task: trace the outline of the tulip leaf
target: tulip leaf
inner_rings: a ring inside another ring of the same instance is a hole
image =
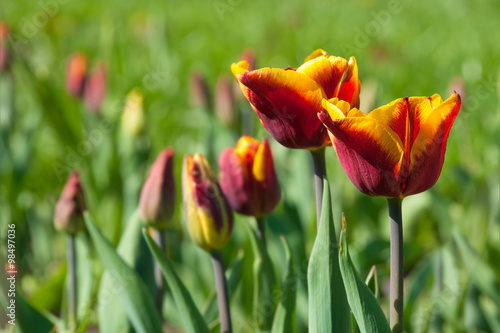
[[[280,237],[284,245],[285,249],[287,265],[285,276],[282,285],[280,302],[275,313],[272,330],[273,333],[285,333],[296,332],[295,316],[297,285],[297,272],[293,257],[288,243],[284,237]]]
[[[340,269],[347,293],[347,298],[351,309],[361,332],[366,333],[375,333],[384,332],[391,333],[391,329],[385,316],[375,296],[370,289],[360,278],[353,264],[348,251],[347,236],[347,230],[344,218],[343,227],[341,232],[339,257],[340,263]]]
[[[110,293],[118,293],[121,297],[125,309],[130,321],[136,332],[142,333],[153,332],[160,332],[162,328],[161,320],[155,308],[153,300],[147,287],[140,277],[135,272],[120,256],[110,242],[107,240],[93,221],[89,213],[87,211],[84,216],[87,228],[92,238],[98,253],[104,265],[109,273],[115,280]],[[101,297],[100,303],[107,301]]]
[[[14,318],[9,317],[9,309],[7,309],[7,313],[6,320],[8,321],[15,318],[14,322],[18,328],[18,332],[35,333],[45,333],[50,331],[55,326],[50,320],[32,306],[17,292],[15,296],[14,311]]]
[[[373,292],[376,299],[379,300],[379,295],[378,280],[376,267],[377,266],[373,265],[365,281],[365,283],[370,289]]]
[[[209,332],[208,326],[200,313],[187,289],[175,271],[172,264],[170,262],[145,229],[143,229],[143,235],[154,257],[159,264],[169,288],[172,294],[180,315],[184,324],[184,327],[187,332]]]
[[[334,224],[332,212],[330,189],[327,181],[325,180],[320,224],[310,258],[307,275],[308,279],[309,305],[309,332],[350,332],[351,326],[351,316],[343,281],[339,267],[338,245],[336,240]]]
[[[274,292],[277,287],[277,283],[274,270],[274,267],[266,248],[261,240],[257,237],[255,232],[248,225],[247,227],[255,257],[253,266],[254,284],[253,313],[255,326],[262,330],[267,331],[271,330],[275,310],[276,306],[273,299]]]
[[[458,248],[458,249],[475,285],[482,291],[486,293],[500,307],[500,291],[499,282],[495,275],[495,271],[483,261],[477,253],[472,247],[462,233],[461,234],[456,228],[453,233],[453,239]]]
[[[156,292],[154,277],[154,262],[152,256],[144,239],[141,234],[143,224],[139,217],[137,210],[131,217],[128,222],[124,233],[116,250],[125,263],[132,268],[148,287],[149,293],[153,297]],[[105,271],[102,278],[99,290],[98,303],[98,312],[100,318],[106,318],[106,320],[99,320],[100,330],[104,332],[124,332],[130,330],[130,323],[123,303],[121,299],[120,292],[116,292],[116,280],[110,272]]]

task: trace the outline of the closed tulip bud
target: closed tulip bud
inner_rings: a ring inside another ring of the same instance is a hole
[[[84,104],[88,110],[94,113],[99,113],[107,91],[107,80],[106,67],[103,62],[97,63],[92,72],[85,83],[84,96]]]
[[[166,228],[173,216],[175,208],[175,187],[173,171],[174,159],[174,152],[172,148],[167,148],[161,152],[152,166],[148,176],[142,188],[139,205],[139,211],[141,219],[148,224],[158,229]]]
[[[122,114],[121,121],[122,130],[127,134],[133,137],[137,136],[144,130],[145,120],[143,108],[143,96],[140,90],[134,89],[127,95],[126,99],[124,109]]]
[[[75,53],[68,58],[66,70],[66,89],[69,94],[74,97],[82,97],[83,93],[84,85],[86,77],[87,67],[88,63],[87,58],[84,54],[80,53]]]
[[[220,76],[217,83],[215,99],[215,112],[219,120],[224,124],[230,126],[234,124],[237,116],[235,106],[235,100],[232,89],[232,81],[229,77],[225,76]]]
[[[54,215],[54,223],[56,230],[63,231],[69,234],[75,234],[81,230],[84,226],[83,217],[83,213],[85,210],[85,203],[84,196],[78,173],[75,170],[69,177],[64,187],[61,195],[56,205]]]
[[[210,109],[210,93],[209,88],[203,75],[199,72],[192,72],[190,80],[190,98],[192,107],[199,108]]]
[[[242,136],[237,143],[236,149],[230,148],[225,149],[220,156],[219,165],[221,171],[220,178],[222,189],[233,209],[238,213],[258,217],[263,217],[269,214],[279,202],[280,198],[280,189],[274,166],[272,153],[268,142],[265,138],[262,143],[255,139],[248,136]]]
[[[8,32],[8,27],[6,23],[4,22],[0,22],[0,71],[4,70],[8,67],[9,63],[9,53],[7,48]]]
[[[223,193],[214,175],[210,166],[204,156],[199,153],[193,156],[186,155],[183,165],[182,178],[182,188],[185,214],[189,233],[196,244],[206,251],[211,252],[222,248],[227,242],[233,230],[233,213],[226,198]]]

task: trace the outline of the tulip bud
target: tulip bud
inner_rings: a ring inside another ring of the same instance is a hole
[[[144,130],[145,120],[143,108],[143,95],[139,89],[134,89],[127,95],[121,119],[121,125],[124,132],[125,133],[133,137],[137,136]]]
[[[63,231],[69,234],[75,234],[81,230],[84,226],[83,213],[85,210],[85,203],[83,191],[79,178],[78,172],[74,171],[69,177],[64,187],[61,195],[56,205],[54,215],[54,223],[56,230]]]
[[[199,108],[210,109],[210,92],[208,86],[204,77],[200,72],[192,72],[190,80],[190,93],[191,105],[195,108]]]
[[[101,109],[102,104],[106,95],[107,87],[107,82],[106,67],[103,62],[97,63],[92,72],[85,83],[84,98],[84,104],[88,110],[94,113],[99,113]]]
[[[174,161],[174,152],[172,148],[167,148],[161,152],[152,166],[148,176],[142,188],[139,205],[139,211],[141,219],[148,224],[158,229],[166,228],[174,213],[175,209],[175,187],[173,171]]]
[[[9,65],[9,53],[7,48],[8,32],[8,27],[6,23],[4,22],[0,22],[0,71],[2,71],[6,69]]]
[[[268,142],[265,138],[262,143],[255,139],[245,135],[240,138],[235,149],[229,148],[225,149],[220,156],[219,165],[221,171],[220,176],[220,181],[223,191],[234,210],[240,214],[261,217],[268,215],[275,207],[279,203],[280,197],[280,189],[274,166],[272,153]]]
[[[82,97],[83,93],[83,89],[85,81],[87,68],[87,58],[84,54],[80,53],[75,53],[68,58],[66,72],[66,89],[69,94],[74,97]]]
[[[210,166],[204,156],[199,153],[194,156],[186,155],[183,165],[182,182],[183,197],[185,214],[189,233],[196,244],[206,251],[211,252],[222,248],[227,242],[233,230],[233,213],[214,175]]]
[[[219,120],[225,125],[230,126],[235,123],[237,116],[235,106],[235,101],[232,89],[232,81],[229,77],[225,76],[220,76],[217,83],[215,99],[215,112]]]

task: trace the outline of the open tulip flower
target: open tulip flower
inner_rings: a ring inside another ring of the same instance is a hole
[[[273,210],[280,200],[280,189],[274,166],[272,153],[268,142],[265,138],[261,143],[257,140],[251,137],[244,135],[239,139],[235,149],[231,148],[227,148],[220,154],[219,164],[221,172],[220,177],[221,186],[233,209],[238,213],[258,217],[263,217],[269,214]]]
[[[286,147],[291,148],[315,150],[330,145],[330,141],[326,130],[318,119],[316,114],[322,109],[321,104],[321,99],[337,97],[355,106],[359,106],[359,97],[360,85],[355,57],[351,57],[349,61],[340,57],[330,56],[324,51],[319,49],[312,53],[298,69],[290,69],[266,68],[250,71],[248,62],[242,61],[231,66],[233,74],[240,84],[241,89],[264,126],[279,143]]]
[[[452,125],[460,109],[461,103],[460,96],[456,93],[443,102],[440,96],[436,94],[430,97],[413,97],[401,98],[374,110],[367,115],[355,108],[350,108],[349,104],[336,98],[329,101],[323,100],[324,112],[319,113],[319,117],[328,130],[341,164],[354,185],[362,192],[368,195],[401,198],[427,190],[435,184],[440,174],[444,160],[447,139]]]

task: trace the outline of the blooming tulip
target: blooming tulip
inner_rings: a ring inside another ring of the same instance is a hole
[[[74,235],[83,228],[83,213],[85,210],[85,203],[84,196],[78,173],[76,172],[71,173],[64,187],[60,197],[56,205],[54,215],[54,224],[56,229]]]
[[[330,56],[323,50],[315,50],[305,61],[303,65],[296,69],[265,68],[257,70],[249,71],[249,63],[244,60],[230,66],[233,74],[240,84],[241,89],[264,126],[279,143],[288,148],[293,148],[315,150],[330,145],[330,141],[326,130],[318,119],[316,114],[321,110],[321,99],[337,97],[358,107],[360,86],[355,58],[351,57],[348,62],[345,58]]]
[[[189,233],[196,244],[206,251],[211,252],[221,249],[227,242],[233,230],[233,213],[226,198],[223,193],[212,171],[210,166],[204,156],[199,153],[193,156],[186,155],[183,165],[182,178],[182,185],[184,206],[188,229]]]
[[[443,102],[440,96],[436,94],[430,97],[419,97],[401,98],[374,110],[367,115],[355,108],[350,108],[349,104],[336,98],[329,101],[323,100],[323,106],[326,111],[319,114],[319,118],[326,126],[342,166],[353,183],[360,191],[368,195],[401,198],[427,190],[435,184],[440,174],[443,163],[448,135],[461,106],[460,96],[456,93]]]
[[[265,138],[262,143],[255,139],[245,135],[240,138],[235,149],[231,148],[225,149],[222,153],[219,160],[219,164],[221,172],[220,177],[220,181],[222,189],[233,209],[238,213],[258,217],[262,217],[269,214],[273,210],[280,200],[280,189],[274,166],[272,153],[268,142]]]
[[[172,148],[167,148],[161,152],[152,166],[148,176],[142,188],[139,205],[140,216],[143,221],[157,228],[162,229],[166,227],[172,218],[175,208],[175,188],[173,172],[174,156],[174,152]]]

